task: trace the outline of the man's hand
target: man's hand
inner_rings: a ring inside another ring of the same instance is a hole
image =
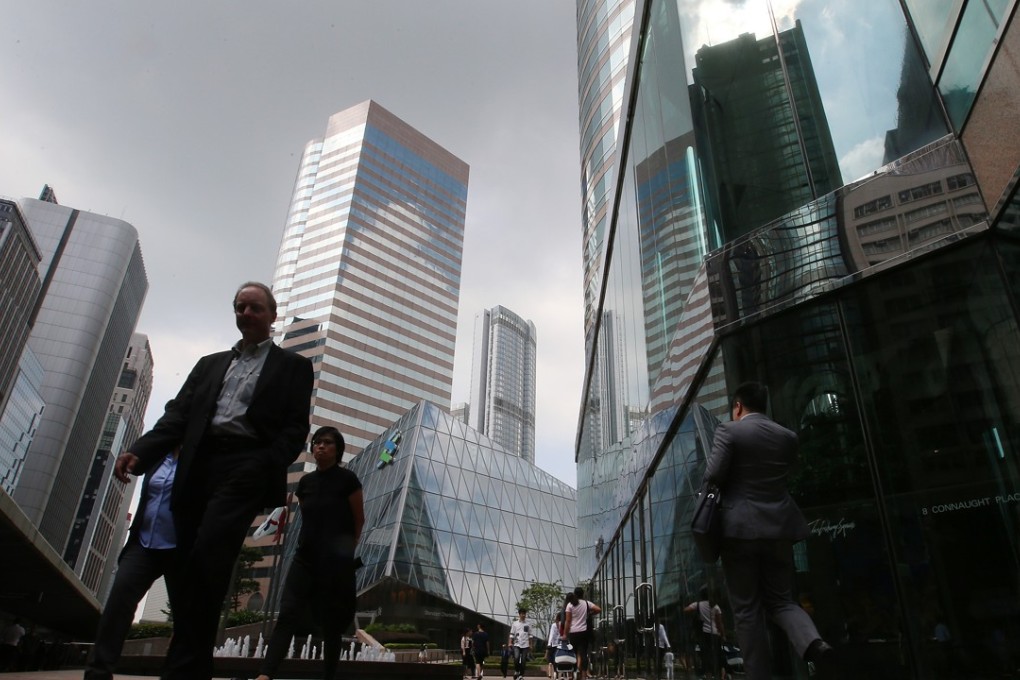
[[[129,482],[129,476],[133,471],[139,459],[136,455],[130,452],[124,452],[116,459],[114,467],[114,477],[123,483]]]

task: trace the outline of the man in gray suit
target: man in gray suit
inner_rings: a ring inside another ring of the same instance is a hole
[[[771,678],[771,665],[766,628],[766,612],[783,629],[798,654],[821,670],[831,670],[834,650],[820,636],[811,618],[792,598],[794,570],[792,544],[809,536],[807,522],[786,488],[787,474],[797,458],[798,436],[764,415],[768,399],[767,389],[759,383],[743,383],[734,393],[731,410],[732,422],[722,424],[717,428],[705,475],[706,482],[719,486],[722,523],[721,559],[748,680]]]

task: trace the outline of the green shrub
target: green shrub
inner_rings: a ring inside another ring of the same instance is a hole
[[[233,627],[260,622],[264,619],[263,613],[243,610],[229,612],[227,616],[226,627]]]
[[[170,637],[172,630],[172,624],[137,623],[133,624],[127,636],[127,639],[138,639],[158,637]]]
[[[416,627],[412,624],[403,623],[401,624],[377,624],[373,623],[365,626],[364,630],[371,634],[378,632],[414,633],[416,632]]]

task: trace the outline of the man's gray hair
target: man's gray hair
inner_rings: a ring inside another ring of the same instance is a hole
[[[277,311],[277,303],[270,287],[263,283],[254,281],[247,281],[239,286],[236,291],[232,302],[232,306],[236,303],[237,297],[242,290],[249,287],[254,287],[263,291],[267,298],[271,312],[275,315]]]

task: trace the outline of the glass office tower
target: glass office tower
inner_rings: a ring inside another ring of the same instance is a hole
[[[148,336],[134,332],[122,362],[119,378],[108,407],[108,412],[73,528],[64,555],[65,559],[80,576],[84,585],[101,599],[105,599],[106,589],[110,585],[117,551],[114,547],[122,545],[128,526],[123,520],[135,488],[135,478],[127,485],[116,482],[111,473],[113,463],[120,454],[144,432],[144,416],[151,393],[153,374],[153,361]]]
[[[0,384],[0,487],[11,495],[21,473],[24,458],[33,438],[45,405],[38,393],[43,380],[43,370],[33,353],[26,348],[31,327],[31,319],[42,287],[38,269],[42,255],[16,202],[0,199],[0,305]]]
[[[504,307],[498,305],[477,315],[475,321],[470,390],[470,407],[466,410],[468,424],[494,441],[507,451],[534,463],[535,453],[536,368],[537,348],[537,332],[534,324]]]
[[[582,171],[583,211],[583,268],[586,341],[590,341],[590,334],[594,325],[600,287],[603,252],[610,204],[619,121],[631,42],[634,0],[583,0],[578,3],[578,97],[580,112],[580,159]]]
[[[876,0],[862,5],[811,0],[796,3],[644,0],[636,4],[600,286],[578,432],[579,573],[593,578],[594,599],[609,613],[600,620],[600,640],[620,644],[631,667],[660,678],[651,631],[664,624],[679,659],[694,661],[690,625],[682,611],[708,585],[733,629],[721,570],[698,559],[687,527],[717,423],[728,418],[728,395],[740,382],[757,379],[770,387],[770,416],[799,433],[801,461],[790,487],[813,532],[795,548],[797,594],[825,637],[847,650],[859,677],[966,678],[1014,674],[1020,662],[1020,331],[1020,202],[1016,190],[1020,167],[1020,80],[1014,67],[1020,45],[1014,2]],[[808,670],[775,634],[773,678],[805,678]],[[674,263],[671,282],[655,292],[652,262]]]
[[[17,484],[25,458],[33,440],[46,406],[40,393],[45,373],[43,367],[28,347],[22,349],[15,381],[11,387],[6,406],[0,416],[0,486],[8,495],[12,495]]]
[[[358,571],[359,612],[372,612],[376,623],[411,624],[442,648],[456,649],[463,629],[484,620],[492,641],[505,640],[522,592],[533,582],[572,584],[576,576],[575,490],[451,416],[437,406],[424,400],[406,413],[348,464],[363,483],[366,522],[357,552],[366,565]],[[301,529],[298,523],[287,530],[292,537]]]
[[[38,271],[41,255],[16,202],[0,199],[0,304],[0,347],[4,348],[0,358],[0,414],[2,414],[19,374],[19,360],[30,331],[30,319],[40,291],[41,283]]]
[[[89,492],[86,483],[105,424],[107,412],[148,286],[137,230],[124,221],[59,205],[48,200],[21,199],[18,203],[42,255],[40,269],[43,286],[33,313],[28,345],[45,371],[38,393],[46,404],[12,496],[54,549],[64,556],[83,495]]]
[[[347,438],[349,459],[422,398],[450,407],[469,166],[372,100],[331,115],[324,137],[307,143],[300,165],[272,286],[279,304],[276,342],[313,359],[315,371],[312,423],[337,425]]]

